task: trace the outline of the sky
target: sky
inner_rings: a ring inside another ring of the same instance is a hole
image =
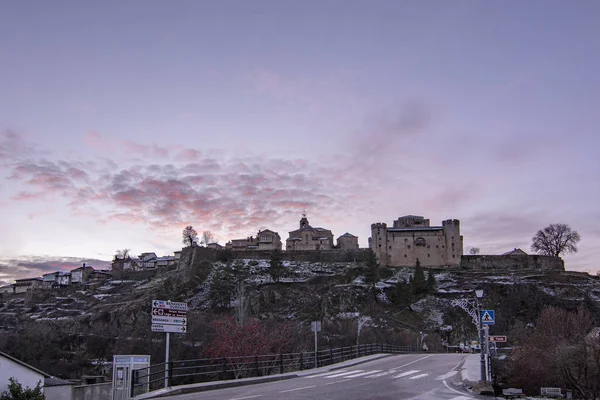
[[[332,229],[335,238],[347,232],[358,236],[361,247],[366,247],[372,222],[388,223],[406,214],[422,215],[438,226],[445,219],[460,219],[465,251],[478,246],[483,254],[500,254],[518,247],[528,251],[535,232],[552,223],[566,223],[581,234],[578,254],[564,256],[567,270],[600,272],[600,164],[597,160],[600,148],[600,3],[595,0],[571,2],[547,0],[515,1],[290,1],[286,0],[220,1],[4,1],[0,25],[0,282],[88,264],[104,268],[118,249],[169,255],[182,247],[181,232],[186,225],[213,232],[220,243],[253,235],[266,228],[279,232],[284,242],[306,210],[311,225]]]

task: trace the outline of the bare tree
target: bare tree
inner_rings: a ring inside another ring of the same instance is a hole
[[[480,253],[480,249],[477,247],[471,247],[469,250],[469,254],[474,255],[476,255]]]
[[[211,231],[203,231],[202,235],[201,244],[205,245],[206,246],[210,243],[214,243],[215,241],[215,237],[212,233]]]
[[[198,235],[195,229],[190,225],[186,227],[185,228],[182,233],[183,241],[184,245],[189,246],[197,246],[198,242]]]
[[[532,239],[531,250],[544,255],[559,257],[561,253],[568,254],[577,252],[577,244],[580,240],[580,236],[578,232],[572,229],[566,224],[552,224],[542,230],[539,230]]]
[[[117,250],[115,255],[115,259],[124,260],[131,258],[130,257],[130,249],[121,249]]]
[[[236,287],[235,294],[237,302],[235,309],[235,320],[237,326],[243,327],[249,317],[249,306],[250,300],[243,281],[241,280],[237,282]]]

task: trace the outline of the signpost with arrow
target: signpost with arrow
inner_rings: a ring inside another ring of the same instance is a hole
[[[152,332],[162,332],[166,333],[165,368],[165,388],[167,388],[169,384],[168,378],[169,358],[169,353],[170,333],[186,333],[187,329],[187,312],[188,308],[187,303],[179,302],[172,302],[168,300],[152,300],[152,323],[151,328]]]

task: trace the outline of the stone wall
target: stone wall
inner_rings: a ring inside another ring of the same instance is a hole
[[[540,255],[463,255],[461,258],[460,268],[463,269],[493,271],[514,271],[525,270],[548,271],[564,271],[564,262],[560,257],[556,257]]]
[[[73,389],[73,400],[107,400],[112,399],[112,382],[103,383],[90,385],[74,386]]]
[[[273,251],[255,250],[238,251],[209,249],[200,246],[194,248],[188,247],[182,249],[182,254],[180,259],[179,268],[185,268],[191,265],[197,266],[203,261],[212,261],[223,260],[228,257],[235,259],[245,259],[270,260]],[[337,249],[314,251],[283,251],[279,252],[281,260],[288,261],[329,262],[340,262],[367,261],[371,249],[364,249],[344,250]]]
[[[323,262],[342,262],[365,261],[367,260],[371,249],[356,249],[354,250],[332,250],[310,251],[284,251],[280,253],[281,257],[281,260],[290,261]],[[232,253],[235,259],[260,259],[269,260],[272,253],[269,251],[237,251]]]

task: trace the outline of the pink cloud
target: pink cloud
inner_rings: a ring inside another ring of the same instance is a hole
[[[114,147],[114,143],[109,139],[105,138],[101,133],[94,131],[89,131],[84,134],[83,138],[83,142],[89,147],[95,150],[108,151],[112,151]]]

